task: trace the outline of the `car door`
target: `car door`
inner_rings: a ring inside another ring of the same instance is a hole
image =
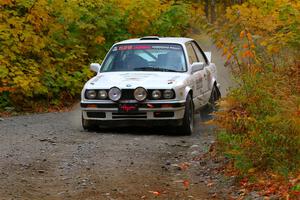
[[[193,40],[192,45],[194,49],[199,62],[203,63],[204,67],[202,71],[203,71],[203,84],[202,93],[205,100],[206,101],[208,101],[210,96],[210,89],[212,78],[211,74],[211,70],[209,66],[209,63],[207,59],[204,55],[204,53],[198,44],[194,41]]]
[[[193,97],[194,101],[195,109],[197,109],[204,104],[203,93],[205,89],[204,86],[204,75],[205,71],[203,70],[198,70],[191,74],[192,85],[193,93]],[[186,44],[187,53],[190,66],[194,63],[200,62],[198,58],[191,42],[190,42]]]

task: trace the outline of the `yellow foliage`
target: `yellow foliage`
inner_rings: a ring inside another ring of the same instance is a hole
[[[105,38],[102,36],[98,36],[95,38],[95,42],[98,44],[103,44],[105,42]]]
[[[1,0],[0,4],[1,6],[10,5],[12,2],[12,0]]]
[[[95,61],[100,62],[113,43],[124,39],[146,35],[161,35],[176,36],[183,35],[188,31],[192,21],[188,11],[191,7],[188,3],[176,4],[172,1],[148,0],[77,0],[36,0],[32,1],[22,0],[0,0],[0,88],[7,87],[16,89],[12,91],[0,91],[0,109],[12,105],[22,109],[27,106],[34,106],[34,101],[39,101],[47,105],[68,103],[79,96],[83,84],[92,74],[86,66],[88,62]],[[192,12],[200,11],[199,7],[195,7]]]

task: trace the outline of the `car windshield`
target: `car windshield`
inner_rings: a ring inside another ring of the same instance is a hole
[[[101,68],[101,72],[127,71],[152,71],[175,72],[182,72],[186,71],[186,66],[185,57],[181,45],[175,44],[128,44],[124,45],[117,45],[112,49],[107,57],[104,62]]]

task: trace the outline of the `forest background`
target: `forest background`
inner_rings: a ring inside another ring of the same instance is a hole
[[[81,89],[85,81],[93,75],[87,66],[92,62],[100,62],[113,43],[126,39],[148,35],[169,36],[187,36],[193,34],[208,34],[226,58],[226,64],[232,71],[238,86],[230,90],[229,94],[219,102],[220,108],[213,122],[219,126],[217,147],[230,162],[227,166],[235,175],[243,177],[243,181],[247,180],[247,185],[253,189],[257,188],[271,180],[276,180],[268,189],[272,188],[271,193],[276,192],[285,197],[296,197],[300,190],[300,56],[300,2],[296,0],[180,0],[176,1],[166,0],[1,0],[0,5],[0,114],[25,111],[41,112],[68,107],[78,100]]]

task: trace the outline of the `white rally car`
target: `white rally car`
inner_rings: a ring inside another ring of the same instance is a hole
[[[215,102],[220,96],[219,85],[217,81],[217,73],[215,64],[210,62],[210,53],[204,53],[198,44],[193,39],[187,38],[168,37],[164,38],[148,36],[143,38],[126,40],[115,44],[111,49],[105,58],[102,65],[93,62],[90,66],[91,70],[95,71],[97,75],[89,80],[83,88],[81,97],[82,123],[84,129],[91,130],[100,125],[105,126],[128,125],[171,125],[180,127],[178,130],[183,134],[191,134],[194,130],[194,112],[204,106]]]

